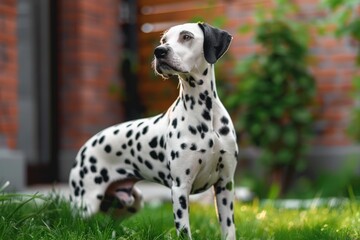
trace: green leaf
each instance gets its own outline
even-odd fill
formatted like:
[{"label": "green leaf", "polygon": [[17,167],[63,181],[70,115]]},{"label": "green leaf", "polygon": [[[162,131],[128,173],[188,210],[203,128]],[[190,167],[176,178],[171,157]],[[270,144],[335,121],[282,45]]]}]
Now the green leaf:
[{"label": "green leaf", "polygon": [[293,159],[293,155],[294,155],[292,151],[287,149],[283,149],[277,154],[277,158],[280,163],[286,164],[290,163]]},{"label": "green leaf", "polygon": [[267,137],[270,141],[274,141],[278,139],[280,135],[281,129],[279,127],[281,126],[274,124],[269,124],[271,125],[264,126],[266,130],[266,135],[263,137]]},{"label": "green leaf", "polygon": [[283,134],[284,142],[288,147],[292,147],[296,145],[297,143],[297,134],[295,130],[291,129],[286,129],[288,130],[285,130]]},{"label": "green leaf", "polygon": [[293,119],[297,122],[302,123],[306,123],[310,121],[311,119],[311,115],[309,111],[305,109],[297,109],[297,110],[293,112]]}]

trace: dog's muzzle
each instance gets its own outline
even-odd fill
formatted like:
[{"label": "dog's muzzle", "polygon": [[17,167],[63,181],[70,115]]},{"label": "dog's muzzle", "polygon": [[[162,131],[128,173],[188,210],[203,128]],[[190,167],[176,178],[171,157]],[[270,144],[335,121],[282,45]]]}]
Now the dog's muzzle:
[{"label": "dog's muzzle", "polygon": [[171,64],[170,65],[168,56],[170,51],[170,48],[166,46],[159,46],[154,49],[155,60],[155,69],[158,73],[163,75],[166,72],[175,70]]},{"label": "dog's muzzle", "polygon": [[175,55],[172,48],[166,45],[162,45],[155,48],[154,53],[155,58],[154,61],[154,65],[156,72],[160,74],[165,77],[168,77],[174,74],[179,73],[183,73],[188,72],[183,70],[180,62],[182,62]]}]

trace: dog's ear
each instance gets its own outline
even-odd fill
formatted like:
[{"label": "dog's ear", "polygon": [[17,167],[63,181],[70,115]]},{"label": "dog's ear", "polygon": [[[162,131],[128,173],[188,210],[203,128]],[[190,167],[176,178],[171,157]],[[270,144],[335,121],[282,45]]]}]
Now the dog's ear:
[{"label": "dog's ear", "polygon": [[202,30],[204,34],[204,42],[203,47],[205,59],[206,59],[208,63],[214,64],[227,50],[231,42],[232,38],[232,37],[229,33],[225,31],[211,26],[205,23],[198,23],[199,26]]}]

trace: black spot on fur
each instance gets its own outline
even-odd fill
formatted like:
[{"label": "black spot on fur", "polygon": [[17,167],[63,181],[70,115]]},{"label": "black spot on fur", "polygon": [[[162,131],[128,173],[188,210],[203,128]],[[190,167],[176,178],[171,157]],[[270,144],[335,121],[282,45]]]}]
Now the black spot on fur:
[{"label": "black spot on fur", "polygon": [[89,159],[90,163],[94,164],[97,163],[97,159],[95,157],[91,156]]},{"label": "black spot on fur", "polygon": [[229,124],[229,119],[224,116],[219,120],[222,122],[222,123],[226,125],[227,124]]},{"label": "black spot on fur", "polygon": [[131,164],[133,165],[134,169],[139,170],[139,168],[135,163]]},{"label": "black spot on fur", "polygon": [[188,175],[190,174],[190,169],[189,168],[187,169],[186,170],[185,172],[187,176]]},{"label": "black spot on fur", "polygon": [[79,174],[81,178],[84,178],[84,174],[83,170],[80,170]]},{"label": "black spot on fur", "polygon": [[143,128],[142,133],[144,136],[148,131],[148,126],[147,126]]},{"label": "black spot on fur", "polygon": [[175,222],[176,229],[179,229],[180,227],[180,223],[179,222]]},{"label": "black spot on fur", "polygon": [[158,176],[163,180],[165,180],[165,174],[164,173],[160,171],[159,173],[158,171]]},{"label": "black spot on fur", "polygon": [[157,137],[156,137],[152,138],[153,139],[149,142],[149,146],[152,148],[156,148],[158,143]]},{"label": "black spot on fur", "polygon": [[126,133],[126,137],[128,138],[131,137],[131,136],[133,132],[134,131],[130,130]]},{"label": "black spot on fur", "polygon": [[117,153],[116,151],[116,156],[121,156],[122,154],[121,150],[120,152],[119,150]]},{"label": "black spot on fur", "polygon": [[97,139],[95,139],[92,143],[93,148],[97,143]]},{"label": "black spot on fur", "polygon": [[179,202],[181,207],[183,208],[181,209],[185,209],[183,210],[187,209],[186,197],[183,195],[182,194],[179,198]]},{"label": "black spot on fur", "polygon": [[182,214],[183,214],[181,209],[178,209],[177,212],[177,216],[180,220],[182,218]]},{"label": "black spot on fur", "polygon": [[229,218],[227,218],[227,226],[230,227],[231,225],[231,219]]},{"label": "black spot on fur", "polygon": [[119,132],[118,128],[116,131],[115,129],[114,133],[113,131],[114,135],[117,135]]},{"label": "black spot on fur", "polygon": [[191,75],[190,78],[188,80],[190,87],[195,88],[196,87],[195,80]]},{"label": "black spot on fur", "polygon": [[125,169],[120,168],[120,169],[115,170],[120,174],[126,174],[127,173]]},{"label": "black spot on fur", "polygon": [[203,76],[206,76],[208,72],[208,68],[207,67],[203,73]]},{"label": "black spot on fur", "polygon": [[98,176],[94,178],[94,182],[97,184],[101,184],[103,180],[103,178],[99,176]]},{"label": "black spot on fur", "polygon": [[153,167],[151,163],[149,161],[145,160],[145,162],[144,162],[148,169],[149,168],[151,171],[153,168]]},{"label": "black spot on fur", "polygon": [[165,144],[164,140],[164,136],[161,136],[159,143],[160,147],[163,148]]},{"label": "black spot on fur", "polygon": [[138,142],[137,145],[137,151],[141,151],[142,147],[140,142]]},{"label": "black spot on fur", "polygon": [[202,114],[203,118],[206,120],[210,121],[211,119],[210,112],[209,111],[205,109]]},{"label": "black spot on fur", "polygon": [[74,193],[75,196],[79,196],[79,194],[80,188],[78,187],[76,187]]},{"label": "black spot on fur", "polygon": [[105,136],[102,136],[99,140],[99,144],[102,144],[104,142]]},{"label": "black spot on fur", "polygon": [[111,151],[111,146],[110,145],[106,145],[104,149],[104,150],[106,153],[110,153]]},{"label": "black spot on fur", "polygon": [[156,160],[158,159],[158,153],[157,155],[156,151],[151,151],[150,154],[151,157]]},{"label": "black spot on fur", "polygon": [[176,186],[180,186],[181,182],[179,177],[176,177],[175,182],[176,180]]},{"label": "black spot on fur", "polygon": [[175,130],[177,127],[177,118],[176,118],[174,119],[173,119],[172,123],[171,123]]},{"label": "black spot on fur", "polygon": [[185,150],[187,146],[187,144],[186,143],[182,143],[181,146],[182,149]]},{"label": "black spot on fur", "polygon": [[161,161],[159,162],[163,162],[165,158],[164,154],[161,152],[158,153],[158,159]]},{"label": "black spot on fur", "polygon": [[164,113],[160,115],[154,122],[155,125],[165,114],[166,113]]},{"label": "black spot on fur", "polygon": [[96,173],[97,171],[97,169],[95,165],[91,165],[90,168],[91,172]]},{"label": "black spot on fur", "polygon": [[219,129],[219,133],[222,135],[227,135],[230,131],[230,129],[226,126],[224,126]]},{"label": "black spot on fur", "polygon": [[104,181],[104,182],[108,182],[109,180],[108,172],[107,169],[103,168],[100,172],[100,174],[102,177]]},{"label": "black spot on fur", "polygon": [[213,109],[212,108],[212,99],[209,97],[207,97],[206,100],[206,108],[209,110]]},{"label": "black spot on fur", "polygon": [[174,152],[176,151],[171,151],[171,157],[173,161],[174,159],[179,157],[179,152],[178,151]]},{"label": "black spot on fur", "polygon": [[210,149],[211,148],[212,148],[214,144],[213,140],[211,139],[210,139],[208,144]]},{"label": "black spot on fur", "polygon": [[140,136],[140,132],[137,132],[135,136],[135,140],[138,140]]},{"label": "black spot on fur", "polygon": [[197,132],[195,128],[194,127],[190,125],[188,128],[190,132],[194,135],[196,135]]},{"label": "black spot on fur", "polygon": [[190,150],[195,151],[197,150],[197,147],[195,143],[192,143],[190,149]]}]

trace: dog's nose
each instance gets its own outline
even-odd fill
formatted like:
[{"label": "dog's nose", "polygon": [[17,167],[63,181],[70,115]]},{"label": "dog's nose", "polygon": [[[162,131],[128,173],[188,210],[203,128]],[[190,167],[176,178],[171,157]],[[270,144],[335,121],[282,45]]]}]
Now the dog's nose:
[{"label": "dog's nose", "polygon": [[157,47],[156,47],[154,51],[154,54],[156,58],[161,59],[159,58],[163,58],[167,55],[168,51],[168,48],[161,46]]}]

